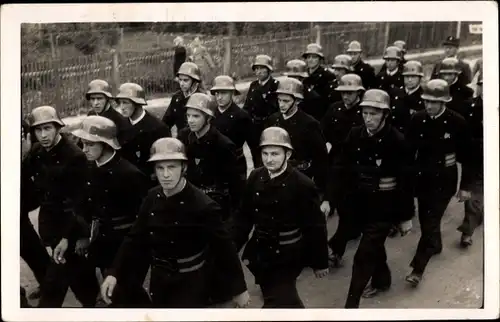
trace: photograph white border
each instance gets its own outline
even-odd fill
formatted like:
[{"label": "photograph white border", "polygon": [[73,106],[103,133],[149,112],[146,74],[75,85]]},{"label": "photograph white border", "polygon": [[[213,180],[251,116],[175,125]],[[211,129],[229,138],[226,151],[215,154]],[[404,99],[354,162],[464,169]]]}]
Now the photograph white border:
[{"label": "photograph white border", "polygon": [[[316,320],[386,320],[432,319],[490,319],[498,317],[500,281],[499,272],[499,179],[498,74],[498,4],[492,1],[416,2],[316,2],[246,3],[94,4],[11,4],[1,6],[1,144],[2,196],[1,200],[2,276],[2,318],[7,321],[199,321],[271,320],[275,321]],[[130,22],[134,21],[199,21],[203,22],[214,21],[400,21],[482,21],[483,25],[485,159],[485,195],[484,248],[485,261],[484,270],[484,309],[314,309],[289,310],[229,309],[156,310],[128,309],[19,309],[19,219],[20,127],[20,23],[88,22]]]}]

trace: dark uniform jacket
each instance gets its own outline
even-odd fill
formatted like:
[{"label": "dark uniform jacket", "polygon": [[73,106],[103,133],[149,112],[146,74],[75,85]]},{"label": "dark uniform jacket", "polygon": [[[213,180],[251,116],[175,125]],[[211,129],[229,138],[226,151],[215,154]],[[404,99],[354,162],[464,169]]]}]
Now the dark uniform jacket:
[{"label": "dark uniform jacket", "polygon": [[328,256],[326,222],[325,218],[320,209],[320,196],[313,182],[298,170],[288,165],[285,172],[276,177],[271,179],[267,169],[263,167],[253,170],[248,179],[244,192],[239,212],[235,219],[235,239],[238,250],[242,248],[247,241],[252,227],[256,226],[252,236],[245,249],[242,258],[249,261],[249,268],[258,280],[265,275],[276,275],[287,274],[286,271],[293,271],[297,277],[304,266],[309,266],[314,269],[326,269],[328,265]]},{"label": "dark uniform jacket", "polygon": [[[459,74],[458,79],[459,83],[463,85],[467,85],[467,84],[471,83],[473,74],[472,76],[470,65],[461,59],[458,59],[459,63],[458,65],[460,69],[462,72]],[[434,67],[431,75],[431,79],[436,79],[440,78],[439,71],[441,68],[442,59],[436,63]]]},{"label": "dark uniform jacket", "polygon": [[412,180],[413,175],[412,168],[412,158],[411,151],[402,134],[390,125],[386,123],[384,127],[373,136],[369,135],[365,125],[354,127],[350,132],[342,148],[341,154],[337,160],[337,170],[333,173],[331,185],[337,190],[342,190],[345,197],[352,202],[354,211],[353,215],[364,223],[380,221],[398,223],[412,218],[414,211]]},{"label": "dark uniform jacket", "polygon": [[[253,132],[254,130],[252,120],[247,112],[239,107],[233,102],[222,114],[218,108],[215,112],[215,117],[211,122],[219,131],[222,134],[231,140],[237,146],[237,153],[240,165],[246,176],[246,160],[243,151],[243,146],[246,141],[251,150],[254,151],[258,148],[258,141],[256,141],[256,136]],[[255,164],[259,155],[256,155],[252,157]]]},{"label": "dark uniform jacket", "polygon": [[377,88],[377,81],[375,75],[375,71],[373,67],[367,63],[361,60],[357,63],[357,64],[353,65],[353,72],[356,74],[361,77],[363,86],[366,90],[373,88]]},{"label": "dark uniform jacket", "polygon": [[121,132],[120,136],[121,146],[120,154],[151,179],[151,187],[156,184],[152,177],[154,173],[154,169],[152,164],[147,162],[150,156],[150,150],[153,143],[158,139],[171,136],[169,127],[153,116],[149,112],[145,111],[146,114],[143,119],[134,125],[132,125]]},{"label": "dark uniform jacket", "polygon": [[355,105],[348,109],[343,102],[337,102],[331,105],[321,122],[321,129],[326,141],[332,145],[329,155],[330,164],[333,164],[334,159],[338,156],[341,150],[341,147],[351,129],[356,126],[364,124],[360,105],[361,99]]},{"label": "dark uniform jacket", "polygon": [[317,97],[316,102],[316,108],[315,108],[318,112],[314,114],[317,120],[321,120],[325,113],[330,103],[331,96],[335,85],[335,78],[334,74],[329,71],[323,66],[319,66],[313,73],[303,80],[304,92],[311,92],[311,97]]},{"label": "dark uniform jacket", "polygon": [[[38,197],[36,194],[34,182],[31,180],[30,176],[29,171],[21,171],[21,177],[20,184],[21,192],[20,197],[21,201],[20,210],[21,220],[27,220],[29,223],[29,213],[39,207]],[[22,121],[22,126],[24,133],[24,138],[26,138],[30,130],[28,123],[26,121]],[[31,136],[32,142],[32,146],[36,145],[33,139],[36,136],[32,134]]]},{"label": "dark uniform jacket", "polygon": [[217,258],[218,270],[225,273],[226,279],[225,289],[231,297],[240,294],[246,290],[246,286],[241,265],[235,247],[229,234],[221,221],[221,207],[188,181],[185,188],[177,194],[167,198],[163,192],[161,186],[157,186],[149,191],[141,206],[137,220],[123,243],[115,260],[111,274],[119,280],[130,274],[135,274],[134,261],[142,261],[147,265],[151,265],[151,289],[152,296],[157,293],[168,293],[175,297],[176,287],[182,287],[182,283],[169,284],[169,281],[181,280],[190,273],[204,268],[212,257]]},{"label": "dark uniform jacket", "polygon": [[456,82],[451,85],[449,89],[450,91],[450,95],[452,98],[451,102],[447,103],[447,107],[458,113],[463,117],[465,117],[467,110],[467,101],[471,100],[473,96],[474,92],[471,88],[461,83],[457,80]]},{"label": "dark uniform jacket", "polygon": [[137,217],[140,205],[149,188],[149,179],[127,160],[116,154],[111,160],[101,166],[97,166],[95,162],[89,163],[87,176],[88,180],[85,188],[82,208],[86,216],[86,221],[91,227],[91,244],[89,252],[94,253],[99,266],[109,267],[123,239],[129,231]]},{"label": "dark uniform jacket", "polygon": [[389,117],[388,122],[392,124],[395,129],[404,134],[409,124],[411,118],[411,114],[410,107],[405,104],[405,99],[406,93],[404,89],[397,88],[393,88],[389,93],[391,100],[390,104],[391,112]]},{"label": "dark uniform jacket", "polygon": [[460,184],[460,188],[464,190],[468,190],[471,181],[469,164],[470,140],[466,123],[463,117],[451,110],[446,108],[443,114],[436,119],[432,119],[425,111],[418,112],[413,115],[407,132],[406,137],[412,149],[412,153],[416,158],[416,192],[420,195],[428,195],[437,194],[445,196],[452,196],[456,191],[458,177],[456,162],[462,163],[462,176]]},{"label": "dark uniform jacket", "polygon": [[387,74],[387,70],[382,70],[377,74],[376,79],[378,89],[381,89],[385,91],[391,95],[392,90],[395,88],[403,89],[404,87],[404,80],[402,74],[402,68],[398,67],[398,68],[397,72],[393,75],[391,75]]},{"label": "dark uniform jacket", "polygon": [[38,143],[34,145],[29,155],[22,164],[22,177],[32,179],[35,188],[34,192],[40,202],[39,221],[39,232],[44,245],[55,247],[62,238],[66,238],[71,242],[80,237],[88,236],[88,228],[82,223],[83,218],[82,214],[78,212],[83,190],[87,182],[85,175],[87,161],[83,152],[66,138],[62,136],[60,140],[49,152]]},{"label": "dark uniform jacket", "polygon": [[424,101],[421,97],[423,91],[420,85],[417,90],[416,90],[410,94],[407,93],[409,92],[405,92],[405,95],[403,99],[404,103],[403,104],[405,107],[409,109],[411,115],[412,115],[419,111],[425,110],[425,106]]},{"label": "dark uniform jacket", "polygon": [[471,143],[469,153],[470,164],[471,170],[477,175],[483,176],[483,166],[484,162],[483,151],[483,102],[482,97],[478,96],[470,100],[466,103],[467,109],[465,115],[465,119],[469,128],[469,132],[471,136]]},{"label": "dark uniform jacket", "polygon": [[294,149],[289,163],[314,180],[320,191],[324,194],[326,187],[326,176],[328,169],[328,154],[324,137],[321,131],[319,122],[299,109],[292,117],[285,119],[280,112],[273,114],[266,123],[266,127],[276,126],[285,129],[288,133],[290,137],[292,145]]},{"label": "dark uniform jacket", "polygon": [[[340,92],[335,90],[338,86],[339,85],[339,81],[336,79],[334,79],[334,80],[330,86],[331,86],[331,90],[329,98],[329,102],[330,104],[333,103],[340,101],[342,101],[342,97]],[[326,111],[325,110],[322,116],[324,116],[324,115]],[[321,118],[317,120],[321,122]]]},{"label": "dark uniform jacket", "polygon": [[[178,131],[187,126],[187,122],[186,113],[187,108],[185,106],[188,101],[190,96],[185,97],[183,93],[180,89],[172,96],[171,101],[161,121],[171,129],[175,125]],[[199,86],[195,93],[203,93]]]},{"label": "dark uniform jacket", "polygon": [[270,115],[277,111],[278,111],[278,102],[275,93],[278,87],[279,82],[271,76],[267,82],[262,87],[257,79],[250,84],[243,108],[250,116],[255,123],[262,123]]},{"label": "dark uniform jacket", "polygon": [[[188,160],[187,175],[187,179],[194,185],[201,189],[222,206],[223,200],[227,200],[228,195],[233,203],[238,202],[242,187],[242,183],[238,175],[236,147],[234,143],[225,136],[220,133],[215,127],[211,126],[208,132],[202,138],[197,138],[195,133],[186,128],[179,133],[178,138],[185,146]],[[222,195],[219,200],[215,195]]]},{"label": "dark uniform jacket", "polygon": [[300,109],[317,120],[320,121],[325,112],[325,111],[321,105],[322,100],[318,93],[314,91],[308,91],[306,90],[303,94],[305,99],[301,101],[298,106]]}]

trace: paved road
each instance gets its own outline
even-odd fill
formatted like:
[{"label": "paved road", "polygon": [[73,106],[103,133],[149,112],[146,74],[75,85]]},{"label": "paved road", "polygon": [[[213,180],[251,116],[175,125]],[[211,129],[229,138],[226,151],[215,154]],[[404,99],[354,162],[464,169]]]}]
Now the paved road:
[{"label": "paved road", "polygon": [[[483,298],[483,228],[479,227],[474,236],[474,244],[467,250],[459,249],[458,242],[460,235],[456,230],[463,217],[463,205],[453,200],[450,204],[444,216],[442,224],[443,238],[443,252],[431,260],[423,280],[417,290],[407,286],[404,277],[410,270],[408,266],[417,246],[419,235],[418,219],[414,217],[414,230],[407,236],[387,240],[388,259],[392,272],[393,284],[391,290],[376,298],[362,300],[361,308],[480,308]],[[348,245],[348,249],[344,258],[344,266],[331,272],[329,276],[323,279],[316,279],[309,269],[304,271],[298,282],[298,289],[307,308],[343,308],[350,281],[352,261],[358,243],[354,241]],[[262,304],[260,291],[255,285],[252,275],[245,269],[248,284],[251,295],[251,308],[260,308]],[[29,293],[37,284],[29,268],[21,258],[21,285],[26,287]],[[81,306],[69,291],[63,307],[77,307]],[[333,234],[337,226],[337,216],[330,218],[328,225],[329,235]],[[31,221],[37,226],[37,211],[30,213]],[[248,149],[245,149],[246,154],[248,157]]]}]

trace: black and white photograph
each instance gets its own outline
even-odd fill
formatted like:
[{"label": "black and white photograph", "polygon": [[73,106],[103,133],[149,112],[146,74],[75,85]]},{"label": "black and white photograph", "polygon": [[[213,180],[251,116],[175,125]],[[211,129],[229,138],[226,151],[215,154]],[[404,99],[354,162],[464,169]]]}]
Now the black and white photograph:
[{"label": "black and white photograph", "polygon": [[498,28],[497,5],[489,1],[430,2],[327,2],[14,5],[2,5],[2,317],[9,321],[171,321],[360,320],[498,318],[500,290],[499,257]]}]

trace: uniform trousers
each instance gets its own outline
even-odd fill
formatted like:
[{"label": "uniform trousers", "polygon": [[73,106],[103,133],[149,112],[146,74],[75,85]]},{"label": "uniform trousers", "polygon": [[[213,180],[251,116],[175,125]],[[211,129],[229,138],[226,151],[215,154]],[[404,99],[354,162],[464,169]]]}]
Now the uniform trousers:
[{"label": "uniform trousers", "polygon": [[416,273],[423,274],[426,267],[431,257],[442,252],[442,248],[441,225],[441,221],[445,211],[451,199],[452,195],[435,193],[436,194],[428,194],[417,196],[418,206],[418,214],[421,232],[421,236],[417,248],[416,253],[410,265]]},{"label": "uniform trousers", "polygon": [[[148,294],[142,286],[150,265],[140,265],[135,268],[133,277],[118,281],[117,285],[113,292],[112,302],[109,307],[118,308],[145,308],[151,306],[151,302]],[[120,247],[123,238],[106,238],[101,235],[92,243],[89,249],[89,259],[94,267],[99,268],[104,278],[108,270],[112,267],[113,261]]]},{"label": "uniform trousers", "polygon": [[345,308],[358,308],[362,294],[366,286],[371,278],[371,287],[378,289],[386,289],[390,287],[391,283],[391,273],[387,263],[387,256],[385,246],[385,242],[389,232],[393,226],[393,222],[387,222],[382,221],[378,222],[368,223],[362,229],[363,234],[354,258],[352,270],[352,275]]},{"label": "uniform trousers", "polygon": [[281,272],[281,274],[271,274],[268,276],[264,276],[260,281],[260,287],[262,292],[264,303],[262,308],[304,308],[304,304],[300,298],[298,292],[296,285],[296,280],[299,274],[293,272]]},{"label": "uniform trousers", "polygon": [[330,238],[328,242],[329,246],[334,254],[342,257],[346,251],[347,243],[351,240],[355,239],[360,236],[361,230],[358,222],[356,219],[354,211],[351,202],[355,202],[352,200],[343,200],[336,205],[337,207],[338,216],[339,216],[337,229],[334,235]]},{"label": "uniform trousers", "polygon": [[476,177],[471,187],[471,199],[464,202],[464,218],[462,224],[458,228],[459,231],[468,236],[472,236],[475,230],[478,226],[482,224],[484,216],[484,185],[483,174],[481,173],[476,175]]},{"label": "uniform trousers", "polygon": [[150,288],[150,295],[152,300],[153,308],[203,308],[207,306],[207,301],[206,272],[205,266],[195,271],[186,273],[172,273],[167,271],[162,268],[153,266],[151,271]]},{"label": "uniform trousers", "polygon": [[47,252],[33,226],[29,219],[28,214],[22,214],[20,224],[20,255],[30,268],[38,282],[41,285],[45,276],[47,268],[50,263],[50,257]]},{"label": "uniform trousers", "polygon": [[[99,290],[99,285],[95,273],[95,268],[88,259],[75,253],[75,243],[70,243],[64,257],[67,263],[63,264],[57,264],[52,260],[48,266],[47,270],[41,290],[41,295],[39,307],[46,308],[61,308],[69,286],[70,286],[76,297],[83,307],[94,307]],[[58,242],[51,245],[53,251]]]}]

